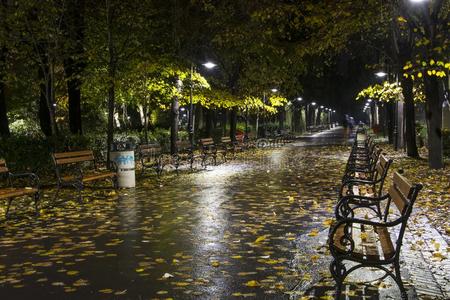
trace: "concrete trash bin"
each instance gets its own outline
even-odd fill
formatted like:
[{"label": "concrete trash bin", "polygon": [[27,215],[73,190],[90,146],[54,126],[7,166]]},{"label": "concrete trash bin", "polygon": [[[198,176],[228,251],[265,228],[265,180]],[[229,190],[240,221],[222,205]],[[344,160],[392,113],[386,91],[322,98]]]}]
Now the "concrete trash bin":
[{"label": "concrete trash bin", "polygon": [[134,151],[130,150],[131,151],[114,151],[110,152],[110,156],[111,160],[115,162],[118,168],[118,188],[130,188],[135,187],[135,166]]}]

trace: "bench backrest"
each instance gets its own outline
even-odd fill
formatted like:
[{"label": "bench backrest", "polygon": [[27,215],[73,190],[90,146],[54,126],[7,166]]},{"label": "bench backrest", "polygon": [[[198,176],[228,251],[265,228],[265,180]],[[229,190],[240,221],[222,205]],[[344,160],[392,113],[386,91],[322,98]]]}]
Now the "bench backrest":
[{"label": "bench backrest", "polygon": [[94,161],[94,155],[92,150],[84,150],[82,151],[77,151],[65,152],[53,153],[52,156],[55,166],[60,166],[70,164],[87,162],[88,161]]},{"label": "bench backrest", "polygon": [[199,140],[199,144],[203,147],[211,146],[215,145],[215,143],[213,139],[214,138],[204,138]]},{"label": "bench backrest", "polygon": [[186,149],[191,147],[191,145],[189,141],[177,141],[176,144],[177,145],[177,149],[182,150],[182,149]]},{"label": "bench backrest", "polygon": [[158,155],[162,153],[162,149],[160,145],[158,144],[142,144],[138,146],[138,150],[139,154],[141,157],[145,157],[154,155]]},{"label": "bench backrest", "polygon": [[4,159],[0,159],[0,174],[8,173],[9,171],[8,166],[7,168],[6,161]]},{"label": "bench backrest", "polygon": [[221,137],[221,143],[225,143],[224,144],[228,143],[232,143],[232,141],[230,137]]},{"label": "bench backrest", "polygon": [[389,196],[389,202],[386,208],[385,217],[385,221],[386,221],[390,204],[392,201],[400,212],[401,216],[401,227],[398,235],[397,244],[397,253],[399,253],[402,241],[403,236],[406,228],[407,222],[412,211],[413,206],[419,192],[422,188],[422,184],[412,184],[404,177],[397,172],[395,172],[393,176],[393,183],[388,192]]},{"label": "bench backrest", "polygon": [[379,188],[378,191],[378,195],[382,195],[383,188],[384,184],[386,178],[390,167],[393,161],[392,159],[388,159],[384,154],[380,154],[376,165],[375,174],[374,180],[379,180],[380,182]]}]

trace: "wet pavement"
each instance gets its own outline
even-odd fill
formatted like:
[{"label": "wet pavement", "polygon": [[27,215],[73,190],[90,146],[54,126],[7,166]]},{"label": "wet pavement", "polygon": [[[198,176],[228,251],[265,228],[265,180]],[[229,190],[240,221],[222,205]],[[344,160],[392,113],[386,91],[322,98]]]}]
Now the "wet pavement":
[{"label": "wet pavement", "polygon": [[[272,299],[328,298],[333,288],[328,271],[329,256],[324,245],[336,197],[336,192],[348,154],[348,138],[340,128],[312,137],[307,137],[281,148],[257,150],[240,154],[236,160],[191,173],[183,172],[178,176],[172,172],[158,179],[152,175],[138,181],[138,188],[111,192],[106,189],[86,192],[82,203],[72,200],[66,200],[58,205],[45,207],[38,219],[26,214],[3,223],[0,228],[0,289],[2,299],[219,299],[239,298]],[[362,293],[375,300],[396,292],[386,287],[348,286],[347,296],[358,299]],[[51,203],[52,191],[46,191],[45,203]],[[72,199],[70,191],[62,199]],[[415,295],[414,289],[410,288],[410,294]],[[310,144],[314,147],[303,147]]]}]

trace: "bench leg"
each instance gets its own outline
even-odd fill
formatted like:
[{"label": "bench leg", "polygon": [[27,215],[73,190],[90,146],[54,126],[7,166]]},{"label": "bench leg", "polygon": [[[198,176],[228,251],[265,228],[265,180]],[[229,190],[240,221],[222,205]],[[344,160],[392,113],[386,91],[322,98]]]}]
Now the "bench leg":
[{"label": "bench leg", "polygon": [[53,198],[53,202],[55,202],[55,199],[56,201],[59,194],[61,187],[59,183],[57,186],[57,188],[56,192]]},{"label": "bench leg", "polygon": [[39,215],[39,206],[38,208],[40,197],[40,193],[39,190],[36,194],[35,192],[34,199],[34,203],[36,215]]},{"label": "bench leg", "polygon": [[396,278],[393,278],[397,284],[400,290],[401,294],[401,299],[408,299],[407,294],[402,281],[401,275],[399,262],[397,260],[395,263],[394,261],[395,277]]},{"label": "bench leg", "polygon": [[118,188],[118,177],[116,176],[114,176],[112,180],[113,186],[113,187],[116,191]]},{"label": "bench leg", "polygon": [[335,299],[339,299],[341,294],[342,288],[342,284],[346,276],[346,269],[345,267],[340,260],[336,259],[332,259],[334,260],[330,263],[329,269],[332,276],[336,283],[335,295]]},{"label": "bench leg", "polygon": [[8,198],[7,201],[7,206],[5,214],[5,218],[8,218],[8,216],[10,208],[11,203],[13,199],[14,198]]}]

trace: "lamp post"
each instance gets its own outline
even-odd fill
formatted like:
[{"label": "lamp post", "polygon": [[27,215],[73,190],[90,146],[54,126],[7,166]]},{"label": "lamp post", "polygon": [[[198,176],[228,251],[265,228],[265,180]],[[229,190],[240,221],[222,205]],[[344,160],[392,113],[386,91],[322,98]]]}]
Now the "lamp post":
[{"label": "lamp post", "polygon": [[[193,94],[193,89],[194,85],[193,80],[193,75],[195,68],[194,64],[192,63],[191,62],[190,77],[190,101],[189,105],[188,124],[189,139],[191,146],[191,148],[194,144],[194,121],[195,123],[194,115]],[[217,65],[214,63],[209,61],[207,62],[202,64],[205,68],[210,69],[214,69]]]},{"label": "lamp post", "polygon": [[314,120],[314,113],[311,114],[311,107],[312,107],[316,106],[316,102],[311,102],[306,105],[307,119],[306,126],[308,131],[308,126],[309,128],[312,124]]}]

